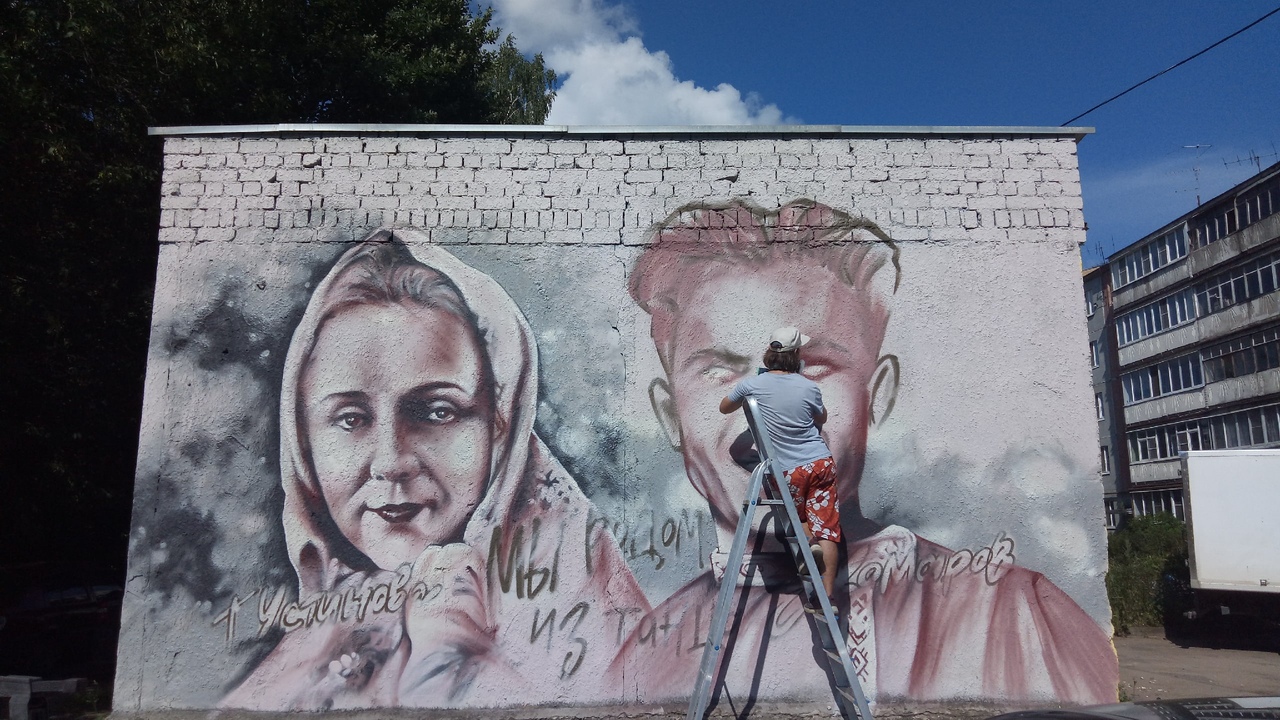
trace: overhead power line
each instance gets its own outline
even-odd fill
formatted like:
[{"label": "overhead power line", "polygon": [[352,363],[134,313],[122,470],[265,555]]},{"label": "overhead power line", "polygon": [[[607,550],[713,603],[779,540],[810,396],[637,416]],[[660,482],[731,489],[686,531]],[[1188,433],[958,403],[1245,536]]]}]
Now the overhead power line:
[{"label": "overhead power line", "polygon": [[1155,79],[1198,57],[1246,31],[1270,17],[1280,12],[1280,6],[1276,8],[1254,21],[1196,53],[1153,75],[1064,122],[1062,126],[1066,126]]}]

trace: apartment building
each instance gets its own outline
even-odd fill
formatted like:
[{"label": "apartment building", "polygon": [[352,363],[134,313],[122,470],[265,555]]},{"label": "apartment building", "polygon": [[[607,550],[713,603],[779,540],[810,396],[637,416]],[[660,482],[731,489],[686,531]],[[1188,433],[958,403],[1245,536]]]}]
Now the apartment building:
[{"label": "apartment building", "polygon": [[1165,511],[1182,518],[1179,451],[1207,449],[1280,447],[1280,165],[1276,164],[1109,257],[1105,264],[1085,273],[1086,303],[1098,299],[1089,323],[1099,418],[1099,431],[1109,527],[1126,511],[1138,516]]},{"label": "apartment building", "polygon": [[1116,349],[1111,310],[1109,267],[1105,264],[1085,270],[1083,276],[1093,391],[1098,424],[1099,465],[1104,494],[1105,516],[1108,529],[1116,529],[1121,521],[1128,484],[1128,468],[1126,463],[1116,463],[1117,456],[1123,458],[1123,408],[1115,392],[1119,385],[1113,381],[1116,364]]}]

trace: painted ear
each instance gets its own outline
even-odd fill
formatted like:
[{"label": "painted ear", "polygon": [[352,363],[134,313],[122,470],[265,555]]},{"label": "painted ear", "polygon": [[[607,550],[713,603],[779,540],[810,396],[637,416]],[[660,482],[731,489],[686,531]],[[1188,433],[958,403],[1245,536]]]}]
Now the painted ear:
[{"label": "painted ear", "polygon": [[677,451],[681,451],[680,430],[678,417],[675,411],[674,400],[671,394],[669,385],[664,378],[655,378],[649,386],[649,398],[657,420],[673,449]]},{"label": "painted ear", "polygon": [[899,359],[894,355],[885,355],[880,358],[869,382],[868,389],[870,398],[869,417],[871,426],[878,426],[884,422],[890,414],[895,404],[899,383]]}]

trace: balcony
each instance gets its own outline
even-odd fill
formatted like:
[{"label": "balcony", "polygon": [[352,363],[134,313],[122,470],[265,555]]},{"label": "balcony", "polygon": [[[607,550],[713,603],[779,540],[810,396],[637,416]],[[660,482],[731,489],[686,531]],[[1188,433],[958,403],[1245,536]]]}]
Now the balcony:
[{"label": "balcony", "polygon": [[1131,464],[1129,469],[1130,483],[1136,485],[1145,483],[1166,482],[1180,479],[1181,459],[1173,459],[1159,461]]}]

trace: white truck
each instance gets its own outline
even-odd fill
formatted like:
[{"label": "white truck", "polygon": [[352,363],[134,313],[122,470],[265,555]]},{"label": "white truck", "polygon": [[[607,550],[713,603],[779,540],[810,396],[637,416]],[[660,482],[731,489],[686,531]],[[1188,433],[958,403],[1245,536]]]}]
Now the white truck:
[{"label": "white truck", "polygon": [[1184,615],[1192,619],[1213,614],[1259,615],[1280,620],[1280,450],[1185,451],[1181,456],[1183,489],[1191,589],[1194,596],[1194,608]]}]

